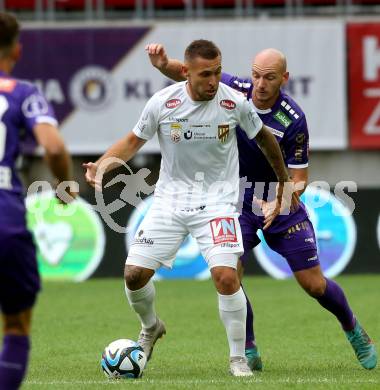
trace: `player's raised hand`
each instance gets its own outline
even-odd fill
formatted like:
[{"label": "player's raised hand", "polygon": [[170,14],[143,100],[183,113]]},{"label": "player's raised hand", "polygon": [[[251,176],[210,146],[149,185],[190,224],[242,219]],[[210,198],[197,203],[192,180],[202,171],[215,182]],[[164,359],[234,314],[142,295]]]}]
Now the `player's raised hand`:
[{"label": "player's raised hand", "polygon": [[151,61],[152,65],[160,70],[165,68],[167,65],[169,60],[164,47],[162,44],[155,43],[151,43],[147,45],[146,45],[145,49],[147,52]]},{"label": "player's raised hand", "polygon": [[90,163],[84,163],[83,162],[82,167],[86,169],[85,176],[86,181],[93,187],[98,191],[101,191],[101,180],[100,180],[96,177],[98,166],[96,163],[88,162]]}]

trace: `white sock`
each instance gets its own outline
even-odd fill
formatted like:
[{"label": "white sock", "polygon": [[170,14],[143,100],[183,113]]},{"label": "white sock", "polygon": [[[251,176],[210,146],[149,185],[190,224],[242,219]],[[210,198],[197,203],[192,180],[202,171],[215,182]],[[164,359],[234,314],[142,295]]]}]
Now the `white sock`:
[{"label": "white sock", "polygon": [[246,304],[246,300],[242,287],[235,293],[231,295],[222,295],[218,293],[219,309],[220,317],[226,329],[227,336],[230,349],[230,357],[235,356],[245,357],[246,319],[247,313]]},{"label": "white sock", "polygon": [[155,288],[151,279],[145,286],[138,290],[133,291],[128,289],[125,285],[125,292],[130,305],[135,311],[140,319],[143,328],[150,328],[156,324],[157,318],[154,306]]}]

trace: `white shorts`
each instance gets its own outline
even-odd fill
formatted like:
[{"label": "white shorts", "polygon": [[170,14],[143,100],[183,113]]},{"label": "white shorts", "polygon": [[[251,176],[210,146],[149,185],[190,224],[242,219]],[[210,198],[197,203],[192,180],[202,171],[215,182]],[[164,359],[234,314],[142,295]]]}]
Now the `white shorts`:
[{"label": "white shorts", "polygon": [[189,233],[195,238],[203,256],[208,264],[209,268],[217,266],[225,266],[236,268],[238,259],[243,252],[243,247],[241,231],[238,219],[239,215],[236,211],[235,206],[229,204],[213,206],[211,211],[207,206],[195,209],[168,209],[161,201],[155,200],[137,230],[126,261],[127,265],[134,265],[155,270],[161,267],[172,268],[178,249]]}]

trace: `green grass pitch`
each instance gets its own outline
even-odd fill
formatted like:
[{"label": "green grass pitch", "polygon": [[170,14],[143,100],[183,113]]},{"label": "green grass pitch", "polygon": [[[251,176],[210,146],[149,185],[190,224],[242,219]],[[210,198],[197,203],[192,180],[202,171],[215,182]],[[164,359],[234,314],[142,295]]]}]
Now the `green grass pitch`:
[{"label": "green grass pitch", "polygon": [[[157,312],[167,325],[167,335],[157,342],[152,358],[140,380],[107,381],[101,370],[99,362],[103,347],[117,338],[130,338],[136,340],[140,325],[125,298],[122,279],[91,280],[84,283],[45,283],[35,312],[33,330],[33,345],[29,370],[23,389],[106,389],[110,388],[163,389],[286,389],[290,388],[315,389],[329,388],[336,389],[380,389],[380,368],[370,371],[362,370],[336,319],[300,290],[293,280],[276,281],[267,277],[245,278],[245,287],[253,302],[256,317],[255,321],[256,335],[263,359],[264,371],[251,378],[233,378],[228,373],[228,348],[225,333],[218,315],[216,294],[211,281],[163,281],[156,283]],[[353,309],[369,334],[380,348],[380,275],[362,276],[344,276],[337,279],[344,289]]]}]

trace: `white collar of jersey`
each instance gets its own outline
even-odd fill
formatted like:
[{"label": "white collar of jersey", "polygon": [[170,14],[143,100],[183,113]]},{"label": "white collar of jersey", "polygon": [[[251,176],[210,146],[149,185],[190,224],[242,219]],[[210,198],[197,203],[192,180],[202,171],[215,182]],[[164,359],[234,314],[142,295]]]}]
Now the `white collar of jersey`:
[{"label": "white collar of jersey", "polygon": [[251,100],[251,102],[256,112],[260,114],[267,114],[271,112],[272,110],[271,108],[265,109],[264,110],[257,108],[253,102],[253,100]]}]

